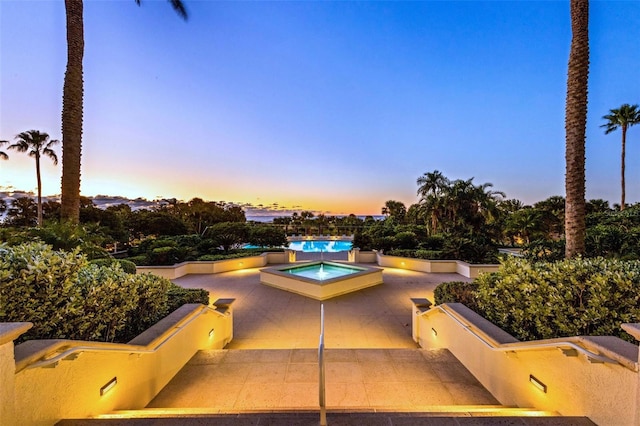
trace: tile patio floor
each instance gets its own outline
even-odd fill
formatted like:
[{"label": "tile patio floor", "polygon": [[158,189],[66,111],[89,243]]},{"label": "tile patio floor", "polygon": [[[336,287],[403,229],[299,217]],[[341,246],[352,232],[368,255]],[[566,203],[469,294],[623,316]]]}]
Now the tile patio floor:
[{"label": "tile patio floor", "polygon": [[212,301],[221,298],[234,298],[234,339],[225,350],[203,351],[196,354],[192,359],[147,407],[152,408],[207,408],[222,411],[280,409],[312,409],[318,407],[318,376],[317,351],[320,329],[320,304],[325,304],[326,383],[327,407],[336,409],[374,409],[420,411],[429,406],[470,405],[494,405],[499,404],[447,350],[430,351],[419,349],[411,337],[411,297],[426,297],[433,301],[433,290],[440,282],[466,279],[456,274],[431,274],[388,268],[384,268],[382,285],[330,299],[323,302],[260,284],[258,268],[212,275],[191,275],[174,280],[180,286],[209,289]]}]

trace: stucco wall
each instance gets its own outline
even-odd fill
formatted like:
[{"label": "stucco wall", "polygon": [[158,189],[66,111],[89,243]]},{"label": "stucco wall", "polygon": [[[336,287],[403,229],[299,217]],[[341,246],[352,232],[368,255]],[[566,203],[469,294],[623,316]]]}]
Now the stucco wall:
[{"label": "stucco wall", "polygon": [[167,266],[137,266],[137,274],[150,273],[170,279],[175,279],[190,274],[206,274],[219,273],[250,268],[262,267],[268,264],[274,264],[289,263],[288,253],[282,252],[269,252],[256,256],[246,257],[242,258],[212,261],[183,262],[175,265]]},{"label": "stucco wall", "polygon": [[499,265],[478,265],[456,260],[431,260],[407,258],[394,256],[388,256],[377,252],[377,263],[381,266],[431,273],[457,273],[468,278],[476,278],[480,273],[487,272],[495,272],[499,269]]},{"label": "stucco wall", "polygon": [[[465,366],[502,404],[536,408],[542,410],[556,411],[563,415],[574,416],[586,416],[599,425],[634,425],[638,386],[638,373],[627,367],[613,363],[589,363],[584,356],[565,356],[558,347],[536,350],[515,350],[507,352],[499,351],[474,331],[474,325],[464,326],[451,317],[435,308],[422,314],[415,315],[413,319],[418,321],[418,342],[424,349],[448,348]],[[528,380],[532,374],[547,386],[547,393],[542,392]]]},{"label": "stucco wall", "polygon": [[[225,315],[201,306],[178,323],[166,329],[148,345],[141,345],[103,344],[92,347],[92,342],[74,342],[73,345],[84,345],[82,350],[60,361],[53,367],[27,367],[15,374],[15,384],[16,416],[20,425],[51,425],[63,418],[81,418],[116,410],[144,408],[198,350],[221,348],[231,339],[232,314]],[[101,397],[99,389],[116,376],[118,384],[110,391]]]}]

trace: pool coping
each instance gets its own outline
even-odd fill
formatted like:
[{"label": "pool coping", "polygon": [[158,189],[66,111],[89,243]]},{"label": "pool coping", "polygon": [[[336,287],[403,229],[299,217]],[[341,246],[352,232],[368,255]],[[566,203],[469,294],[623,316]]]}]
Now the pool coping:
[{"label": "pool coping", "polygon": [[[374,267],[360,265],[356,266],[351,264],[346,265],[340,262],[328,261],[312,261],[260,269],[260,283],[269,286],[319,300],[324,300],[378,285],[383,283],[382,274],[382,269]],[[299,267],[311,266],[322,263],[323,264],[349,268],[360,271],[345,276],[332,278],[325,280],[318,280],[302,276],[293,275],[283,271]]]}]

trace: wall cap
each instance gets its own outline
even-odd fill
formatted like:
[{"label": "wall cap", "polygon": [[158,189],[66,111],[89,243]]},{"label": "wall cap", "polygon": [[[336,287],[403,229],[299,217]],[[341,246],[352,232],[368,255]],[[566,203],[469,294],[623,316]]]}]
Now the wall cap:
[{"label": "wall cap", "polygon": [[21,335],[33,327],[33,323],[29,322],[13,322],[9,323],[0,323],[0,345],[4,345],[5,343],[12,342]]}]

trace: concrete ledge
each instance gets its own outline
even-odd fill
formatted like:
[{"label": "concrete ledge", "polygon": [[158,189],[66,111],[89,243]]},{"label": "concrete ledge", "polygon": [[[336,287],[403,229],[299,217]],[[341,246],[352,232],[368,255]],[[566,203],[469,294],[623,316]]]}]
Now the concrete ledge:
[{"label": "concrete ledge", "polygon": [[499,346],[504,344],[520,342],[519,340],[466,306],[460,303],[443,303],[440,307],[449,312],[464,323],[468,328],[486,341],[494,346]]},{"label": "concrete ledge", "polygon": [[391,256],[376,252],[376,261],[379,266],[391,267],[429,273],[457,273],[468,278],[475,278],[482,273],[488,273],[497,272],[500,266],[497,264],[471,264],[457,260],[432,260]]},{"label": "concrete ledge", "polygon": [[0,345],[13,341],[31,328],[32,328],[33,324],[29,322],[19,322],[15,323],[0,323]]}]

